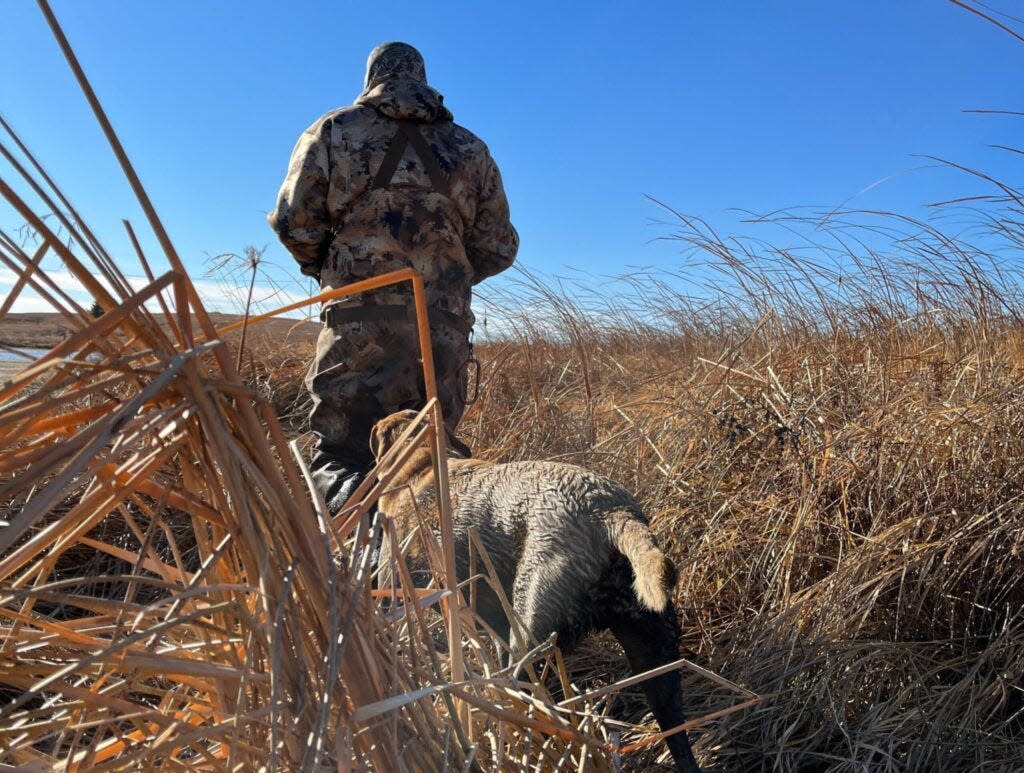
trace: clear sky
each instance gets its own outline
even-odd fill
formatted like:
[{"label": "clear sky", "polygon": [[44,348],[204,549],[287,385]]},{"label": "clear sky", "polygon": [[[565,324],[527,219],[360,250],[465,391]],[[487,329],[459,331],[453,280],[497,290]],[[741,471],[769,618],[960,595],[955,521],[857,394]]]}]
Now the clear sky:
[{"label": "clear sky", "polygon": [[[336,2],[250,0],[246,2],[54,0],[53,6],[190,270],[200,275],[206,256],[269,244],[266,258],[290,274],[288,257],[265,223],[295,139],[320,113],[351,102],[360,91],[366,55],[379,42],[397,39],[415,44],[426,57],[428,76],[460,122],[485,139],[501,167],[521,241],[520,263],[543,275],[581,269],[596,276],[621,273],[634,265],[672,269],[679,260],[677,244],[656,240],[672,230],[647,195],[714,223],[730,223],[729,207],[761,211],[796,205],[883,207],[902,210],[964,191],[948,171],[914,169],[928,163],[914,154],[944,156],[1013,179],[1020,162],[985,146],[1019,139],[1022,118],[965,114],[964,108],[1024,109],[1024,45],[948,2],[919,0],[593,3],[521,2],[512,3]],[[0,28],[0,108],[110,248],[133,270],[119,218],[129,216],[141,230],[144,221],[34,2],[5,0]]]}]

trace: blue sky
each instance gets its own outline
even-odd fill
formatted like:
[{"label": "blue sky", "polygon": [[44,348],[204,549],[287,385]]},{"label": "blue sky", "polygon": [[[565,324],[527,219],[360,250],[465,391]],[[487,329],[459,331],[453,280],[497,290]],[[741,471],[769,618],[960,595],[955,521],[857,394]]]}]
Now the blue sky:
[{"label": "blue sky", "polygon": [[[597,277],[648,265],[671,270],[679,263],[679,245],[657,239],[673,230],[646,195],[730,229],[735,222],[730,207],[761,211],[796,205],[849,206],[910,210],[923,203],[965,193],[962,177],[926,166],[915,154],[940,155],[1014,181],[1021,163],[987,144],[1015,144],[1021,118],[965,114],[964,108],[1024,109],[1024,45],[948,2],[919,0],[839,2],[462,3],[246,2],[141,2],[54,0],[53,6],[190,270],[199,276],[209,255],[263,245],[281,277],[299,276],[265,223],[297,135],[324,111],[351,102],[360,90],[366,55],[379,42],[401,38],[424,52],[431,83],[443,93],[457,120],[485,139],[501,167],[522,244],[519,262],[536,273],[555,274],[577,269]],[[0,34],[0,108],[130,273],[136,272],[119,221],[126,215],[141,229],[144,221],[34,2],[7,2]]]}]

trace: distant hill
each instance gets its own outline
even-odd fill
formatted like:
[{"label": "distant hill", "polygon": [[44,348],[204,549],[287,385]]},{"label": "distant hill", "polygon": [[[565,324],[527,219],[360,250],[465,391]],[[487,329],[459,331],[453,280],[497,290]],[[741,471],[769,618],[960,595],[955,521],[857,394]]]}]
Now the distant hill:
[{"label": "distant hill", "polygon": [[[0,344],[16,347],[49,349],[61,342],[73,329],[62,315],[55,313],[10,313],[0,320]],[[283,345],[292,345],[314,341],[320,329],[320,324],[287,318],[277,318],[253,324],[248,335],[264,340],[274,340]],[[243,316],[235,314],[209,313],[214,326],[222,327],[241,320]],[[230,340],[239,334],[235,333],[226,336]]]}]

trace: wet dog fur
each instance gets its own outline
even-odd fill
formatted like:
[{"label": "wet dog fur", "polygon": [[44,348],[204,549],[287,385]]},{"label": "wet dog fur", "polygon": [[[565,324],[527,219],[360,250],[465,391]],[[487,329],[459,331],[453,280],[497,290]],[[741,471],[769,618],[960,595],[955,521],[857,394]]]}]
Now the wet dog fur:
[{"label": "wet dog fur", "polygon": [[[656,543],[638,504],[620,485],[577,466],[552,462],[521,462],[495,464],[473,459],[448,459],[458,580],[469,576],[469,529],[474,526],[496,569],[504,591],[533,643],[543,641],[554,631],[560,647],[567,652],[589,631],[609,629],[622,645],[633,673],[640,673],[678,658],[679,628],[671,597],[676,571]],[[380,511],[394,519],[400,540],[420,523],[418,512],[431,513],[434,491],[429,450],[425,446],[416,450],[378,502]],[[643,682],[645,694],[659,725],[666,730],[684,722],[679,674],[674,671]],[[371,434],[371,449],[379,461],[417,413],[403,410],[380,421]],[[497,595],[483,582],[477,591],[477,612],[496,633],[510,641],[510,625]],[[685,731],[666,740],[679,771],[698,771]],[[409,552],[410,569],[426,566],[414,543]]]}]

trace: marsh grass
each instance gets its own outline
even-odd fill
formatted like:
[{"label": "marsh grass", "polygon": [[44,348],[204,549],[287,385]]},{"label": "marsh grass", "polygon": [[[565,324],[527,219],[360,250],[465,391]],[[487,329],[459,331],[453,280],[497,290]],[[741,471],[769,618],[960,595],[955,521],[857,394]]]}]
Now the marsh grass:
[{"label": "marsh grass", "polygon": [[[1024,732],[1024,628],[1021,553],[1024,543],[1024,327],[1022,323],[1020,194],[1004,184],[995,196],[974,203],[955,237],[934,223],[877,212],[833,212],[821,217],[790,213],[755,219],[759,226],[784,226],[799,250],[751,238],[723,238],[700,220],[677,216],[679,246],[704,273],[686,296],[673,277],[634,277],[613,304],[570,288],[561,295],[527,277],[516,287],[519,305],[530,309],[517,338],[483,347],[485,377],[479,403],[468,412],[461,429],[481,455],[496,459],[546,458],[572,460],[622,481],[638,495],[682,572],[676,598],[685,627],[684,647],[712,669],[770,698],[763,707],[724,721],[702,738],[714,759],[730,768],[924,770],[1019,769],[1024,763],[1019,740]],[[700,711],[702,695],[690,694],[691,711]]]},{"label": "marsh grass", "polygon": [[[490,318],[507,319],[506,331],[477,346],[483,365],[478,400],[467,412],[459,431],[480,456],[493,460],[556,459],[578,463],[621,481],[638,496],[681,572],[676,598],[684,628],[683,650],[714,671],[769,698],[762,707],[723,720],[698,737],[707,761],[732,769],[1010,770],[1024,766],[1019,740],[1024,732],[1024,583],[1020,569],[1024,538],[1024,328],[1022,196],[1010,185],[993,183],[994,193],[932,207],[925,220],[877,211],[786,212],[748,218],[743,236],[723,236],[699,219],[671,213],[685,269],[680,275],[644,272],[619,278],[599,291],[577,281],[546,282],[525,273],[481,298]],[[605,636],[587,643],[569,665],[584,683],[622,677],[625,666]],[[704,713],[719,696],[701,694],[708,686],[686,680],[690,714]],[[269,391],[287,394],[293,416],[299,401],[280,381]],[[643,716],[643,702],[623,703],[632,720]],[[654,753],[629,764],[653,765]]]},{"label": "marsh grass", "polygon": [[[766,697],[761,705],[712,723],[694,735],[701,762],[727,770],[1017,770],[1024,767],[1024,618],[1022,611],[1024,326],[1020,276],[1024,205],[1016,188],[963,168],[993,192],[945,203],[928,218],[869,211],[785,212],[751,218],[744,236],[722,235],[702,220],[670,212],[685,266],[681,276],[634,272],[610,291],[522,278],[485,299],[513,325],[478,348],[483,364],[479,396],[460,429],[481,456],[498,461],[544,458],[573,461],[616,478],[636,493],[681,572],[675,599],[684,626],[683,649],[702,665]],[[608,748],[583,745],[608,741],[604,702],[568,718],[553,707],[548,682],[565,694],[619,679],[625,666],[606,636],[587,640],[566,669],[551,648],[534,652],[539,679],[513,685],[501,671],[499,655],[467,611],[463,643],[470,679],[456,689],[435,643],[449,634],[431,602],[382,605],[369,592],[368,520],[336,535],[308,497],[281,431],[303,432],[300,378],[309,354],[252,333],[232,355],[194,341],[213,328],[182,274],[161,278],[181,324],[161,324],[131,291],[120,271],[73,211],[67,228],[91,264],[63,254],[66,264],[110,279],[99,321],[80,313],[10,237],[0,240],[0,257],[41,289],[99,358],[87,363],[57,353],[37,376],[5,384],[3,510],[12,549],[38,548],[3,560],[0,760],[17,766],[130,768],[134,766],[314,768],[320,765],[423,769],[609,767]],[[692,717],[720,708],[734,698],[687,675],[687,710]],[[446,691],[477,708],[475,734],[461,724]],[[613,716],[641,720],[644,703],[622,693]],[[650,769],[663,753],[655,748],[624,760],[632,769]],[[56,251],[66,240],[39,221],[34,227]],[[62,208],[47,200],[43,217]]]}]

